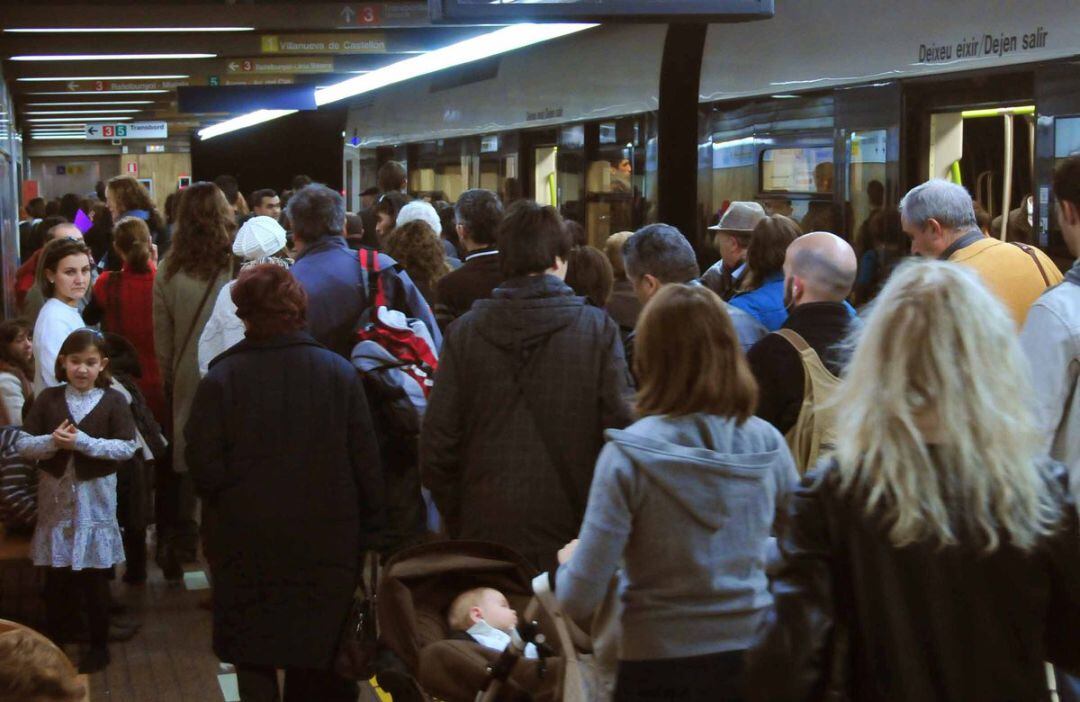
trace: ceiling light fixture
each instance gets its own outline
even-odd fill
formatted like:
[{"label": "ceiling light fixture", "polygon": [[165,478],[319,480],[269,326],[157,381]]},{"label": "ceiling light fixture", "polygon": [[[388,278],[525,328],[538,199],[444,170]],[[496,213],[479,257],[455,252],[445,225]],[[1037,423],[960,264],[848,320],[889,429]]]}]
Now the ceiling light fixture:
[{"label": "ceiling light fixture", "polygon": [[2,30],[6,33],[152,33],[175,32],[245,32],[254,31],[255,27],[226,27],[107,27],[85,28],[9,28]]},{"label": "ceiling light fixture", "polygon": [[215,58],[218,54],[210,53],[162,53],[160,54],[96,54],[18,55],[10,57],[11,61],[35,62],[54,61],[101,61],[122,60],[178,60]]},{"label": "ceiling light fixture", "polygon": [[137,113],[143,111],[140,109],[92,109],[88,110],[32,110],[23,112],[24,115],[84,115],[97,114],[120,113]]},{"label": "ceiling light fixture", "polygon": [[323,105],[378,89],[389,85],[463,64],[505,53],[588,29],[598,25],[582,23],[560,24],[526,24],[509,26],[410,58],[405,59],[317,91],[315,95],[317,105]]},{"label": "ceiling light fixture", "polygon": [[[597,24],[576,23],[572,24],[519,24],[506,27],[382,67],[315,91],[316,104],[320,106],[365,93],[396,83],[452,67],[497,55],[592,28]],[[258,110],[200,130],[198,134],[203,140],[265,122],[295,112],[288,110]]]},{"label": "ceiling light fixture", "polygon": [[262,109],[236,117],[200,130],[198,134],[201,139],[206,140],[230,132],[252,126],[297,112],[297,110],[274,110]]},{"label": "ceiling light fixture", "polygon": [[32,123],[44,123],[48,122],[65,123],[100,122],[106,122],[132,120],[133,118],[129,116],[121,116],[119,117],[88,117],[80,119],[70,118],[29,118],[25,121]]},{"label": "ceiling light fixture", "polygon": [[36,140],[62,140],[85,139],[85,133],[57,134],[31,134],[29,139]]},{"label": "ceiling light fixture", "polygon": [[114,95],[131,94],[160,94],[172,92],[167,89],[145,89],[143,90],[120,90],[98,91],[45,91],[27,92],[26,95],[45,96],[62,96],[85,95],[94,95],[101,96],[104,94]]},{"label": "ceiling light fixture", "polygon": [[116,76],[75,76],[55,77],[51,76],[47,77],[21,77],[16,79],[17,82],[52,82],[75,81],[96,81],[101,80],[105,81],[134,80],[159,80],[182,79],[190,78],[190,75],[184,74],[170,74],[168,75],[140,75],[128,76],[124,75]]},{"label": "ceiling light fixture", "polygon": [[55,102],[36,102],[26,103],[26,107],[72,107],[95,106],[122,105],[147,105],[154,104],[154,100],[120,100],[118,101]]}]

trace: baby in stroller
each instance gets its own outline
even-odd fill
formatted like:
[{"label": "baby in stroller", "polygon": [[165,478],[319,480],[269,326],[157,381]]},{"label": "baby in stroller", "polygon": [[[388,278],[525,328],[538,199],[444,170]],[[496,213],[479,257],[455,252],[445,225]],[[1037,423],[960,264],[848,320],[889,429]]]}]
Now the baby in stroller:
[{"label": "baby in stroller", "polygon": [[[518,614],[510,605],[505,595],[497,589],[486,587],[477,587],[462,592],[452,601],[448,614],[448,622],[451,628],[450,639],[474,641],[492,649],[503,651],[510,645],[518,624]],[[523,654],[525,658],[534,659],[540,658],[536,647],[533,643],[527,643]]]},{"label": "baby in stroller", "polygon": [[[451,702],[473,702],[482,690],[501,702],[552,702],[563,699],[568,668],[576,665],[579,653],[589,641],[572,642],[558,633],[549,608],[534,601],[535,568],[514,551],[496,544],[462,541],[423,544],[399,553],[384,566],[377,590],[377,615],[381,654],[376,666],[379,686],[392,694],[395,702],[428,702],[434,698]],[[511,641],[514,627],[526,629],[533,619],[539,619],[539,628],[556,654],[540,659],[522,656],[512,663],[504,658],[509,647],[469,632],[481,620],[505,642]],[[493,689],[492,678],[497,675],[500,681]]]}]

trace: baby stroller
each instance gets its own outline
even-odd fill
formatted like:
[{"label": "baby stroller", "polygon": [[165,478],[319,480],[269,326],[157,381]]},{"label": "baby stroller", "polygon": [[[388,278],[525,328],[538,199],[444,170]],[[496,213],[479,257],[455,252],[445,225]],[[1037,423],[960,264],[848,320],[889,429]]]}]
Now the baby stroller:
[{"label": "baby stroller", "polygon": [[[453,702],[508,700],[544,702],[560,700],[590,702],[601,699],[589,638],[562,616],[547,585],[547,574],[542,574],[511,549],[485,542],[451,541],[421,545],[401,552],[386,565],[378,584],[377,614],[381,652],[377,675],[380,686],[392,694],[395,702],[425,702],[433,698]],[[452,640],[445,615],[456,594],[480,585],[502,591],[519,614],[524,637],[532,639],[529,623],[539,619],[534,642],[549,645],[556,655],[538,660],[520,657],[526,642],[515,640],[504,653],[471,641]],[[541,594],[534,595],[534,584]]]}]

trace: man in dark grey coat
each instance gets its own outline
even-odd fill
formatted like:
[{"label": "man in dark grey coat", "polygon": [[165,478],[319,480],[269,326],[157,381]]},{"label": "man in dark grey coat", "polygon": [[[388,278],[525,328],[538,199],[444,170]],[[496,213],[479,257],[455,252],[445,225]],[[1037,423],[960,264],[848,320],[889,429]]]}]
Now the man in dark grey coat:
[{"label": "man in dark grey coat", "polygon": [[617,326],[601,309],[591,307],[563,283],[570,244],[554,209],[523,200],[511,207],[497,234],[506,281],[494,291],[492,299],[480,300],[449,328],[421,434],[421,468],[424,484],[431,490],[452,538],[494,541],[515,549],[540,568],[554,568],[557,550],[577,535],[605,428],[624,428],[631,420],[628,373]]}]

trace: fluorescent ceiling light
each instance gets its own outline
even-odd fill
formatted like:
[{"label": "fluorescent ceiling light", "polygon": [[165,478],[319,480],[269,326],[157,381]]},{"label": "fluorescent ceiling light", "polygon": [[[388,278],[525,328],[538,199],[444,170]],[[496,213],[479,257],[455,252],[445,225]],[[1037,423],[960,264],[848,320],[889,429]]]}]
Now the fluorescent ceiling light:
[{"label": "fluorescent ceiling light", "polygon": [[[327,87],[317,88],[315,92],[316,104],[320,106],[423,75],[522,48],[594,27],[596,24],[576,23],[572,24],[519,24],[506,27],[376,69]],[[200,130],[198,134],[203,140],[265,122],[292,113],[296,110],[258,110]]]},{"label": "fluorescent ceiling light", "polygon": [[20,55],[13,56],[8,60],[17,61],[86,61],[109,60],[177,60],[215,58],[218,54],[210,53],[149,53],[145,54],[94,54]]},{"label": "fluorescent ceiling light", "polygon": [[139,109],[92,109],[90,110],[33,110],[24,112],[23,115],[83,115],[109,113],[137,113],[143,111]]},{"label": "fluorescent ceiling light", "polygon": [[143,90],[120,90],[98,91],[46,91],[28,92],[27,95],[48,96],[94,95],[100,96],[105,95],[136,94],[159,94],[171,92],[169,89],[147,89]]},{"label": "fluorescent ceiling light", "polygon": [[84,76],[48,77],[21,77],[16,79],[17,82],[50,82],[73,81],[90,81],[105,80],[109,81],[132,80],[156,80],[185,79],[190,78],[190,75],[184,74],[173,74],[171,75],[145,75],[123,76]]},{"label": "fluorescent ceiling light", "polygon": [[198,134],[201,139],[206,140],[230,132],[258,124],[297,112],[297,110],[274,110],[262,109],[236,117],[200,130]]},{"label": "fluorescent ceiling light", "polygon": [[62,140],[85,139],[85,133],[74,134],[74,133],[69,135],[53,135],[33,134],[29,135],[32,140]]},{"label": "fluorescent ceiling light", "polygon": [[97,101],[75,102],[36,102],[26,103],[26,107],[65,107],[70,106],[74,107],[91,106],[122,105],[145,105],[154,104],[154,100],[133,100],[127,101],[122,100],[118,101]]},{"label": "fluorescent ceiling light", "polygon": [[69,123],[96,122],[102,121],[107,122],[131,120],[134,118],[128,116],[123,116],[119,117],[88,117],[80,119],[76,118],[28,118],[27,121],[31,123],[44,123],[48,122]]},{"label": "fluorescent ceiling light", "polygon": [[7,33],[151,33],[174,32],[243,32],[254,31],[255,27],[101,27],[99,28],[13,28],[3,29]]},{"label": "fluorescent ceiling light", "polygon": [[316,91],[315,96],[317,105],[323,105],[372,91],[376,89],[455,66],[494,56],[585,30],[598,25],[584,23],[562,24],[526,24],[509,26],[376,69],[365,74]]}]

